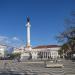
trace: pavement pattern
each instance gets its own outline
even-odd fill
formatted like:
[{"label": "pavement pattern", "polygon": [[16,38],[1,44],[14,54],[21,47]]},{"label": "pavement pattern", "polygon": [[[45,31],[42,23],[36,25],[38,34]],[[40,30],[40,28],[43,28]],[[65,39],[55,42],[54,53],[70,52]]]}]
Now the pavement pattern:
[{"label": "pavement pattern", "polygon": [[46,68],[45,65],[44,61],[33,61],[19,62],[8,60],[0,60],[0,75],[75,75],[75,62],[73,62],[70,60],[65,60],[63,59],[59,62],[57,63],[61,63],[65,66],[61,68]]}]

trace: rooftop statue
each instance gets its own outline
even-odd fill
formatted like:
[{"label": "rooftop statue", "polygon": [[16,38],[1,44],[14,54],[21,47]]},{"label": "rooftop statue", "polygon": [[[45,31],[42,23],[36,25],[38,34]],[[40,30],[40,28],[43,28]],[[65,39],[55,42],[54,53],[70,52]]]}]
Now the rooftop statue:
[{"label": "rooftop statue", "polygon": [[30,22],[30,18],[31,17],[27,16],[27,22]]}]

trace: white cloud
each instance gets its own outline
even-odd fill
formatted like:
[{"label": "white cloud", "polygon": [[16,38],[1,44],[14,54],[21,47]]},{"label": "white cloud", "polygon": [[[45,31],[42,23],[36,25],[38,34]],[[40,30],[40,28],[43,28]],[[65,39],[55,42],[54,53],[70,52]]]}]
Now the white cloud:
[{"label": "white cloud", "polygon": [[12,42],[9,40],[4,41],[8,44],[10,44]]},{"label": "white cloud", "polygon": [[15,37],[14,37],[11,39],[18,41],[19,41],[19,38]]},{"label": "white cloud", "polygon": [[18,38],[19,37],[14,37],[10,38],[6,36],[0,36],[0,44],[5,44],[9,46],[18,47],[23,44],[23,41]]},{"label": "white cloud", "polygon": [[0,41],[2,41],[8,39],[8,37],[4,36],[0,36]]},{"label": "white cloud", "polygon": [[8,37],[4,36],[0,36],[0,44],[6,44],[8,39]]}]

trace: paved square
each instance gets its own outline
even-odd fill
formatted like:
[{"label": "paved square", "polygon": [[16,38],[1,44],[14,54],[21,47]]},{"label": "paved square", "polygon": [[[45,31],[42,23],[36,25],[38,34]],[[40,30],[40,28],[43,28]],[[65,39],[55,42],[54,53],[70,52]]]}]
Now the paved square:
[{"label": "paved square", "polygon": [[25,74],[30,75],[75,75],[75,62],[73,62],[69,60],[64,60],[64,59],[60,62],[65,66],[61,68],[45,68],[45,65],[43,61],[39,61],[33,62],[34,61],[22,62],[18,62],[7,60],[0,60],[0,73],[3,72],[8,72],[6,71],[11,72],[13,73],[16,74],[18,73],[18,75],[20,74],[21,75],[27,75]]}]

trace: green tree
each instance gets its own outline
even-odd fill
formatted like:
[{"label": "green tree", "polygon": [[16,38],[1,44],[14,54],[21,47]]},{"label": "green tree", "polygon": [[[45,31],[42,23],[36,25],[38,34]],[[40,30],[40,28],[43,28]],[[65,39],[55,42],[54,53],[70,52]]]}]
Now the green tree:
[{"label": "green tree", "polygon": [[11,53],[13,54],[8,54],[9,59],[15,59],[20,58],[21,54],[22,53]]}]

